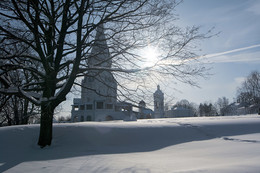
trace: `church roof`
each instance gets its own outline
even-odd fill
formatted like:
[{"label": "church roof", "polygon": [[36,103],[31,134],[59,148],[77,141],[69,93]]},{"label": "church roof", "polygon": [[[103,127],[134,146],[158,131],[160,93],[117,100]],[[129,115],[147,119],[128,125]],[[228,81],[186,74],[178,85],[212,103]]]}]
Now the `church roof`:
[{"label": "church roof", "polygon": [[146,103],[142,100],[138,103],[140,104],[144,104]]},{"label": "church roof", "polygon": [[160,89],[160,87],[161,86],[157,85],[157,89],[154,94],[155,95],[163,95],[163,93]]}]

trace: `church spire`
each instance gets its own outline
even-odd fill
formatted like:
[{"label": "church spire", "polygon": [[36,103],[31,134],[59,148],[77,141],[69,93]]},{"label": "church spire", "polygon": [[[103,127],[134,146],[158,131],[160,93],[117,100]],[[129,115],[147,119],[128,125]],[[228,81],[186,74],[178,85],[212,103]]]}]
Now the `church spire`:
[{"label": "church spire", "polygon": [[105,40],[104,27],[103,23],[102,23],[97,27],[96,32],[95,42],[96,41],[98,41],[99,42],[103,40],[104,41]]},{"label": "church spire", "polygon": [[110,56],[109,49],[107,44],[105,35],[104,31],[104,27],[102,23],[97,27],[96,32],[95,40],[94,42],[89,60],[89,65],[96,66],[111,67],[112,61]]}]

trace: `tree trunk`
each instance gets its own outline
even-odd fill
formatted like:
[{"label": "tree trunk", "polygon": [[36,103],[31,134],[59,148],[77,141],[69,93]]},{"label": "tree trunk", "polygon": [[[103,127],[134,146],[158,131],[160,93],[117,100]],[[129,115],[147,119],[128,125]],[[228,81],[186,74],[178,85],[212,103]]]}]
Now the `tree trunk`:
[{"label": "tree trunk", "polygon": [[52,137],[52,128],[53,124],[52,124],[54,112],[54,108],[53,107],[50,103],[46,102],[43,102],[41,105],[41,116],[40,129],[40,133],[38,143],[38,145],[42,147],[42,148],[48,145],[50,146],[51,145]]},{"label": "tree trunk", "polygon": [[28,115],[28,111],[29,101],[28,100],[24,100],[23,110],[24,108],[23,113],[21,119],[22,123],[21,121],[21,124],[28,124],[28,119],[29,119]]},{"label": "tree trunk", "polygon": [[6,115],[8,126],[14,125],[12,123],[12,120],[9,115],[9,111],[7,114],[6,112]]},{"label": "tree trunk", "polygon": [[13,104],[14,102],[14,121],[15,125],[19,125],[20,123],[19,112],[18,107],[19,109],[19,104],[17,98],[16,97],[12,98],[14,99]]}]

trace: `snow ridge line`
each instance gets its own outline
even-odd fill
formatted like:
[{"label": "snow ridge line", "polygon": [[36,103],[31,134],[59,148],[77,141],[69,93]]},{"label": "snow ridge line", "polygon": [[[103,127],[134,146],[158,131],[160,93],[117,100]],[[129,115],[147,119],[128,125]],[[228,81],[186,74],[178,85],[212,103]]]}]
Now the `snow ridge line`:
[{"label": "snow ridge line", "polygon": [[260,141],[256,140],[246,140],[233,138],[227,137],[221,137],[221,139],[228,141],[242,142],[251,143],[260,143]]},{"label": "snow ridge line", "polygon": [[217,138],[217,136],[213,134],[209,133],[205,131],[199,126],[187,123],[181,123],[177,122],[178,125],[188,128],[192,128],[200,133],[201,133],[207,137],[212,138]]}]

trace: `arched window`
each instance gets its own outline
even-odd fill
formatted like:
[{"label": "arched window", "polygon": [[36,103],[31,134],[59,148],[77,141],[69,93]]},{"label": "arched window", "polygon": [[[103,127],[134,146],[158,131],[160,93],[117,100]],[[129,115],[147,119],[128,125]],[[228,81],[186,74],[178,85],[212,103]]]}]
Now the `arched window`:
[{"label": "arched window", "polygon": [[81,116],[81,122],[85,121],[84,120],[84,116]]},{"label": "arched window", "polygon": [[73,120],[73,122],[78,122],[78,116],[75,116]]},{"label": "arched window", "polygon": [[92,117],[89,115],[88,114],[86,122],[87,121],[92,121]]},{"label": "arched window", "polygon": [[106,121],[110,121],[113,120],[113,117],[109,115],[107,116],[106,117]]}]

